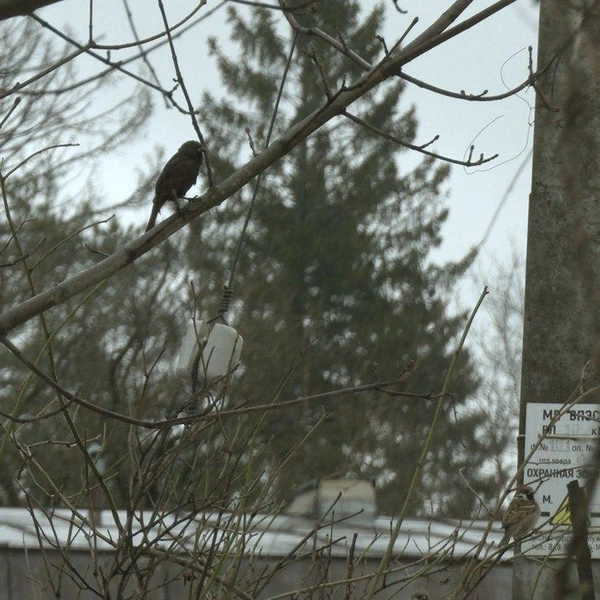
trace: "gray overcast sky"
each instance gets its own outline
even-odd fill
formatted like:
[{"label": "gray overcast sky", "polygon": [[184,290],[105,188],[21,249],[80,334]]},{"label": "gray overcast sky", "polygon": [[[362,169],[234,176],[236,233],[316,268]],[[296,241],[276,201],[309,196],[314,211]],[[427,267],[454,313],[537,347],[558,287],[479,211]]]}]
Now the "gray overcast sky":
[{"label": "gray overcast sky", "polygon": [[[524,251],[531,161],[527,159],[532,147],[534,94],[530,91],[499,102],[476,103],[450,99],[412,87],[408,93],[409,98],[417,105],[421,136],[424,140],[436,133],[440,134],[439,148],[460,158],[473,142],[477,151],[488,155],[499,153],[498,159],[490,164],[467,170],[462,167],[453,167],[450,191],[450,221],[446,228],[444,250],[453,257],[461,255],[481,240],[504,194],[523,162],[527,162],[492,231],[484,249],[484,255],[491,253],[499,257],[510,252],[512,243]],[[537,6],[529,0],[521,0],[490,19],[411,64],[407,72],[440,87],[456,91],[500,93],[520,83],[527,77],[528,53],[527,47],[531,45],[535,53],[537,46]],[[430,23],[448,3],[439,1],[420,2],[413,0],[402,3],[404,7],[421,13],[423,23]],[[492,2],[473,2],[471,14]]]},{"label": "gray overcast sky", "polygon": [[[409,85],[404,104],[416,103],[420,126],[417,143],[424,143],[439,133],[440,139],[433,148],[443,154],[462,159],[471,143],[475,143],[476,153],[500,154],[494,163],[470,170],[455,166],[448,186],[449,222],[444,231],[445,241],[439,258],[459,258],[481,240],[507,188],[532,147],[533,94],[529,92],[500,102],[476,103],[450,99]],[[500,93],[526,79],[528,62],[527,46],[537,44],[537,5],[531,0],[518,0],[515,4],[411,64],[406,72],[437,86],[455,91]],[[156,97],[154,114],[145,135],[106,160],[99,173],[98,189],[114,202],[136,187],[135,171],[158,145],[169,156],[183,140],[194,137],[188,119],[172,109],[166,109],[163,101]],[[218,77],[207,53],[206,38],[212,34],[227,48],[229,31],[225,21],[225,9],[220,9],[206,21],[200,35],[198,29],[176,41],[183,71],[194,99],[205,89],[218,90]],[[512,243],[523,251],[525,247],[527,204],[530,180],[530,159],[505,205],[484,248],[483,265],[490,255],[501,260],[510,254]],[[452,3],[448,0],[401,0],[400,5],[409,12],[406,16],[396,13],[390,1],[384,38],[391,44],[416,15],[420,20],[414,30],[415,35],[426,27]],[[94,23],[95,35],[104,43],[118,43],[132,40],[121,0],[105,0],[95,3]],[[38,13],[56,26],[67,27],[78,40],[87,40],[88,3],[80,0],[65,0]],[[161,24],[157,3],[146,0],[128,0],[141,36],[159,32]],[[172,76],[172,65],[166,48],[152,57],[164,85]],[[173,23],[194,6],[193,0],[173,0],[165,3]],[[467,16],[492,4],[491,0],[475,0]],[[86,59],[81,59],[81,69],[99,68]],[[202,10],[210,10],[220,5],[218,1],[210,0]],[[372,7],[372,0],[363,0],[363,6]],[[139,218],[145,222],[146,213]]]}]

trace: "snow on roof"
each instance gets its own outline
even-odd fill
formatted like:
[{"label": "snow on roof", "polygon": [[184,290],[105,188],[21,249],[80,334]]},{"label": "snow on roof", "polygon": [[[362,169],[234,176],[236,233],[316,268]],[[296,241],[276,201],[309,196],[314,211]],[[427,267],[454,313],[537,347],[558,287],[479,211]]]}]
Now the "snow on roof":
[{"label": "snow on roof", "polygon": [[[118,511],[115,516],[108,510],[99,511],[58,509],[51,512],[21,508],[0,508],[0,547],[21,549],[50,548],[68,548],[81,551],[91,549],[111,551],[124,531],[131,531],[134,539],[167,547],[174,551],[205,547],[216,542],[229,552],[241,548],[246,555],[284,556],[293,551],[303,548],[307,551],[331,546],[331,555],[346,557],[355,536],[355,553],[366,553],[374,558],[382,556],[388,546],[395,521],[388,517],[377,517],[370,527],[346,519],[331,524],[331,518],[320,523],[309,517],[283,514],[277,515],[227,512],[199,513],[192,516],[173,512],[166,514],[148,511],[135,513],[129,526],[125,511]],[[409,518],[404,520],[394,547],[394,555],[409,558],[448,552],[448,559],[461,559],[474,553],[488,526],[487,521],[462,522],[451,520]],[[486,539],[483,555],[497,547],[502,534],[499,523],[494,523]]]}]

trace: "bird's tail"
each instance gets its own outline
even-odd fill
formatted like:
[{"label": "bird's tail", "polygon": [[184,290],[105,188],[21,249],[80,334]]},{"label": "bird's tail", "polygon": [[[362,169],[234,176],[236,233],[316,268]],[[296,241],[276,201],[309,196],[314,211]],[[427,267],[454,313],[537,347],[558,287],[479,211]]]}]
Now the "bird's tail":
[{"label": "bird's tail", "polygon": [[153,202],[151,214],[145,231],[147,232],[148,231],[155,226],[156,221],[160,208],[157,203]]},{"label": "bird's tail", "polygon": [[503,536],[499,544],[498,548],[501,548],[509,543],[511,538],[511,533],[508,528],[505,531]]}]

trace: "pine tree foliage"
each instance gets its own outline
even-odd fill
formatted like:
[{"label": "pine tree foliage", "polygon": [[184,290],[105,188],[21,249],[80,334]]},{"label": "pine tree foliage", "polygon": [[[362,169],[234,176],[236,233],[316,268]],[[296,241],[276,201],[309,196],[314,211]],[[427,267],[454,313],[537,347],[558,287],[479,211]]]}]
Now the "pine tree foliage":
[{"label": "pine tree foliage", "polygon": [[[158,358],[164,358],[166,364],[172,364],[183,331],[178,315],[186,310],[185,301],[177,292],[181,283],[173,247],[166,243],[150,260],[138,263],[134,279],[129,273],[113,278],[110,285],[102,285],[94,294],[68,301],[45,316],[45,324],[51,338],[51,354],[39,323],[33,321],[19,331],[20,351],[46,373],[56,375],[60,385],[99,406],[119,413],[163,419],[183,396],[182,384],[172,377],[171,370],[154,365]],[[67,220],[54,207],[56,196],[47,197],[48,203],[33,195],[20,202],[12,195],[12,217],[21,224],[19,239],[25,249],[37,248],[27,262],[35,289],[46,289],[72,272],[88,267],[129,239],[133,232],[113,220],[90,227],[95,221],[92,208],[87,202],[71,210]],[[54,391],[9,354],[3,353],[3,387],[0,393],[2,411],[18,417],[23,421],[13,430],[17,440],[31,448],[34,459],[66,495],[85,488],[85,462],[79,449],[72,441],[72,435],[63,418],[42,418],[57,411],[61,406]],[[110,421],[98,414],[70,406],[72,417],[87,444],[96,444],[101,448],[115,498],[125,501],[131,464],[124,443],[129,429],[118,421]],[[32,462],[30,474],[26,470],[15,480],[16,469],[4,469],[3,501],[17,504],[21,485],[45,505],[53,489],[46,482],[33,484],[31,472],[37,472]],[[7,304],[30,288],[22,265],[18,264],[1,270],[6,286],[3,291]],[[11,256],[15,250],[10,242],[4,255]],[[154,385],[147,389],[148,373],[153,377]],[[8,232],[1,230],[1,239],[9,240]],[[5,465],[11,460],[4,455]]]},{"label": "pine tree foliage", "polygon": [[[443,190],[449,168],[426,158],[418,163],[401,148],[340,116],[268,171],[261,183],[234,280],[236,322],[245,339],[243,360],[246,370],[238,388],[239,399],[262,404],[393,377],[408,369],[411,376],[399,389],[416,393],[435,393],[439,389],[465,315],[451,316],[447,304],[448,292],[468,262],[432,265],[430,251],[440,245],[440,231],[447,217]],[[367,392],[359,396],[320,403],[307,401],[301,408],[268,414],[261,430],[264,472],[271,472],[299,440],[309,436],[292,460],[277,469],[275,498],[288,499],[293,488],[313,478],[346,475],[372,478],[379,486],[380,511],[392,514],[403,498],[404,490],[420,451],[432,414],[432,402]],[[278,31],[271,11],[255,9],[249,19],[231,8],[229,13],[237,55],[227,55],[215,39],[211,42],[227,92],[221,97],[204,95],[202,113],[218,177],[226,177],[250,151],[246,128],[256,146],[263,148],[292,41]],[[463,407],[478,382],[467,354],[460,361],[422,489],[414,506],[420,510],[462,513],[473,508],[472,495],[461,482],[458,470],[476,486],[490,486],[478,469],[487,450],[473,433],[485,415]],[[322,105],[327,93],[360,76],[359,67],[316,38],[298,39],[274,124],[274,136]],[[203,295],[209,306],[229,272],[242,223],[250,206],[251,185],[232,202],[221,208],[210,224],[197,226],[189,240],[188,259],[204,279]],[[382,6],[378,6],[358,21],[356,2],[326,2],[314,17],[321,28],[345,41],[371,62],[381,56],[382,46],[375,36],[380,33]],[[403,86],[397,81],[348,110],[371,124],[411,143],[415,139],[417,123],[414,109],[401,103]]]},{"label": "pine tree foliage", "polygon": [[[94,264],[132,238],[132,229],[98,215],[105,206],[94,191],[93,167],[99,153],[108,152],[139,131],[150,111],[149,95],[145,90],[110,106],[110,118],[90,108],[87,83],[78,84],[78,74],[72,63],[53,69],[70,51],[46,40],[31,20],[17,20],[0,26],[0,36],[6,50],[0,58],[0,87],[6,91],[26,79],[25,75],[48,69],[14,104],[14,95],[0,98],[1,115],[15,111],[0,129],[3,217],[0,221],[0,311],[8,308]],[[172,245],[166,244],[152,258],[135,266],[136,277],[124,273],[94,291],[103,299],[97,303],[94,293],[64,302],[60,307],[22,326],[13,339],[23,355],[69,390],[77,390],[98,405],[120,412],[160,417],[174,400],[163,392],[141,407],[151,394],[144,394],[147,373],[158,356],[172,357],[181,333],[173,316],[176,304],[171,293],[178,285]],[[20,421],[4,420],[0,459],[0,502],[13,505],[22,504],[24,489],[43,504],[51,503],[57,488],[74,499],[86,485],[85,460],[60,412],[58,395],[3,347],[1,354],[0,412]],[[98,415],[69,406],[75,422],[81,428],[83,439],[103,447],[105,463],[113,468],[111,482],[116,498],[125,499],[128,485],[123,463],[125,427],[117,422],[108,424]],[[79,190],[73,184],[73,176],[85,178],[89,168],[92,176]],[[79,148],[50,148],[58,144],[84,141]],[[98,90],[111,78],[90,83]],[[22,460],[30,449],[32,460]],[[176,396],[177,384],[169,383]]]},{"label": "pine tree foliage", "polygon": [[[244,375],[220,402],[226,408],[266,403],[407,375],[396,390],[422,394],[439,392],[464,315],[450,315],[447,304],[448,292],[469,261],[436,265],[428,257],[441,241],[440,232],[447,215],[443,194],[448,168],[429,159],[422,160],[341,116],[292,152],[263,176],[233,282],[235,293],[231,315],[244,339]],[[198,510],[212,500],[255,503],[288,500],[296,487],[314,478],[333,476],[371,477],[378,485],[379,512],[393,514],[399,505],[431,422],[433,401],[371,392],[319,402],[309,401],[293,409],[241,415],[184,432],[181,438],[135,430],[86,410],[69,408],[86,443],[100,445],[99,455],[114,502],[140,507],[149,501]],[[172,238],[89,296],[72,299],[47,314],[52,360],[38,322],[30,322],[20,331],[19,348],[47,372],[56,371],[59,382],[108,410],[154,420],[175,414],[190,393],[189,383],[178,380],[171,372],[187,320],[196,308],[212,317],[228,277],[254,185],[250,184],[239,195],[191,226],[189,234]],[[238,55],[230,58],[214,40],[211,44],[228,93],[222,98],[205,95],[201,117],[217,178],[225,177],[250,154],[247,129],[256,147],[263,148],[292,43],[294,50],[273,130],[275,136],[322,104],[327,94],[361,74],[357,66],[314,38],[291,40],[278,31],[272,13],[258,10],[248,20],[232,9],[229,14]],[[8,180],[11,209],[38,289],[46,289],[125,244],[135,233],[115,220],[89,227],[98,217],[93,189],[67,207],[63,188],[65,170],[28,170]],[[496,490],[478,468],[490,455],[480,428],[485,416],[466,401],[478,386],[468,354],[462,355],[413,511],[454,514],[473,512],[473,496],[463,484],[459,472],[484,496]],[[45,484],[42,474],[74,501],[84,498],[90,466],[75,446],[66,420],[41,419],[15,426],[10,434],[34,450],[35,461],[15,479],[7,468],[0,477],[2,502],[18,503],[21,486],[43,503],[52,502],[52,485]],[[332,35],[338,35],[372,62],[384,51],[377,38],[383,10],[379,6],[357,20],[355,3],[327,2],[313,18]],[[2,409],[25,420],[58,409],[56,394],[9,356],[0,394]],[[402,85],[397,81],[348,109],[372,125],[412,142],[417,129],[415,110],[402,102]],[[2,301],[8,306],[33,294],[22,263],[0,269]],[[16,254],[9,230],[2,225],[3,258]],[[72,105],[73,132],[87,123],[76,100]],[[5,464],[20,464],[14,444],[4,450]],[[35,98],[52,114],[52,93]],[[124,119],[130,133],[141,121]]]}]

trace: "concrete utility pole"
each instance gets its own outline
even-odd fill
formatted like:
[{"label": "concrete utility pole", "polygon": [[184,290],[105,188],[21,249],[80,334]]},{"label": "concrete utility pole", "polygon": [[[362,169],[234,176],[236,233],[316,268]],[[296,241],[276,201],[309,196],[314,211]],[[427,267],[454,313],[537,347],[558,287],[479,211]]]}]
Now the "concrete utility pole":
[{"label": "concrete utility pole", "polygon": [[[526,404],[532,402],[566,402],[576,391],[584,373],[598,373],[599,365],[597,350],[600,332],[600,0],[541,0],[538,69],[548,68],[538,87],[539,92],[536,103],[532,185],[529,212],[520,426],[519,465],[524,458],[523,439]],[[553,599],[555,586],[552,571],[537,561],[518,559],[514,563],[513,599]],[[584,383],[584,389],[588,389],[598,381],[593,377]],[[588,397],[585,402],[597,402],[599,397]],[[542,578],[537,579],[542,567]]]}]

